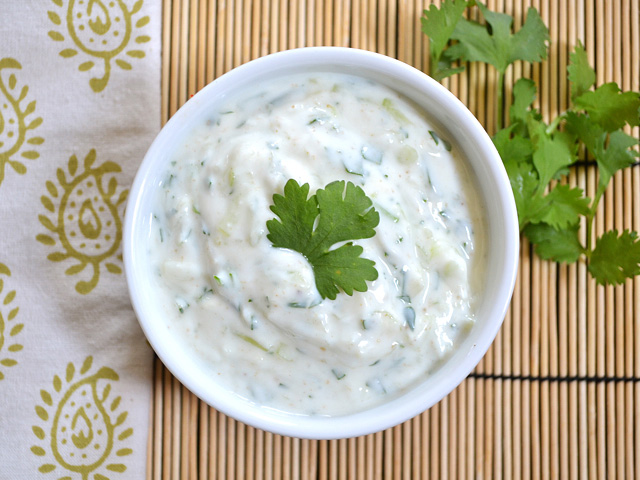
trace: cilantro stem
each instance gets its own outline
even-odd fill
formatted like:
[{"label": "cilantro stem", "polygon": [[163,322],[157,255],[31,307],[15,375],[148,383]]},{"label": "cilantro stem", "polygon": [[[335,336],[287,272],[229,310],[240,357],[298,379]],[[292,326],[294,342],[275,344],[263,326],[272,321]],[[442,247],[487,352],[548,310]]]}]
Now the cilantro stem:
[{"label": "cilantro stem", "polygon": [[497,101],[497,131],[504,129],[504,106],[503,102],[504,96],[504,84],[505,72],[501,71],[498,71]]},{"label": "cilantro stem", "polygon": [[592,233],[594,216],[590,214],[587,216],[586,235],[586,245],[583,252],[589,260],[591,253]]},{"label": "cilantro stem", "polygon": [[589,259],[593,250],[592,247],[592,241],[593,223],[597,210],[599,202],[606,189],[607,185],[600,185],[596,191],[596,195],[593,201],[589,212],[586,216],[587,221],[586,234],[586,247],[584,251],[585,256]]},{"label": "cilantro stem", "polygon": [[567,111],[563,112],[553,119],[544,132],[548,135],[552,135],[558,128],[560,124],[566,117]]}]

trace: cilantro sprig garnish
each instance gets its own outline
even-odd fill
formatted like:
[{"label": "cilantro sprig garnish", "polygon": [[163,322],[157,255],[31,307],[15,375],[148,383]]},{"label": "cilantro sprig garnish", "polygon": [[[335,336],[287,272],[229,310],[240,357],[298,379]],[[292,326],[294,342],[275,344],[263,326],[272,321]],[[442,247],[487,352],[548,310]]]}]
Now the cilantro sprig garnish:
[{"label": "cilantro sprig garnish", "polygon": [[[549,33],[535,8],[529,8],[523,27],[512,33],[513,18],[508,15],[491,11],[477,1],[444,0],[440,9],[433,6],[424,12],[422,31],[430,37],[431,69],[435,78],[441,79],[464,70],[456,61],[492,64],[498,72],[497,93],[497,118],[498,130],[493,139],[505,165],[515,198],[521,232],[530,240],[541,258],[570,263],[586,258],[589,271],[598,283],[615,285],[640,274],[640,240],[636,232],[611,230],[593,240],[593,224],[599,202],[616,172],[637,164],[638,140],[624,132],[624,128],[640,125],[640,93],[623,91],[613,82],[595,87],[596,77],[582,44],[574,48],[567,71],[571,87],[571,107],[547,124],[538,110],[533,107],[537,92],[536,84],[528,79],[520,79],[512,86],[513,100],[509,109],[508,126],[504,126],[503,112],[505,71],[514,61],[539,62],[547,57]],[[565,180],[570,168],[580,159],[579,152],[586,152],[582,158],[594,159],[598,174],[598,182],[594,198],[587,197],[581,188],[568,186]],[[480,8],[485,24],[463,18],[464,11],[475,4]],[[585,242],[580,242],[580,225],[585,225]]]},{"label": "cilantro sprig garnish", "polygon": [[[279,218],[267,221],[268,237],[274,247],[290,249],[300,253],[305,257],[313,268],[316,286],[322,298],[335,299],[340,289],[349,295],[356,291],[362,292],[367,291],[367,281],[375,281],[378,276],[374,261],[360,257],[364,250],[361,246],[353,244],[353,240],[364,239],[373,237],[380,218],[371,201],[362,189],[350,182],[338,181],[332,182],[309,197],[309,184],[300,185],[291,178],[284,187],[284,195],[274,194],[271,209]],[[332,249],[336,244],[346,242],[337,248]]]},{"label": "cilantro sprig garnish", "polygon": [[[430,54],[432,75],[439,80],[463,71],[463,67],[452,67],[453,63],[458,60],[465,62],[481,62],[493,65],[498,72],[498,84],[497,88],[498,102],[502,105],[505,73],[509,65],[518,60],[533,62],[538,62],[546,58],[549,34],[547,29],[535,8],[529,8],[524,24],[518,32],[511,33],[513,18],[506,14],[491,11],[481,2],[457,0],[450,0],[442,3],[440,11],[433,4],[429,10],[425,10],[422,20],[422,31],[430,37]],[[465,19],[462,15],[467,8],[477,4],[487,24]],[[502,122],[502,112],[498,109],[498,123]],[[451,44],[451,40],[457,41]]]},{"label": "cilantro sprig garnish", "polygon": [[462,20],[462,14],[468,6],[469,2],[462,0],[452,0],[442,4],[440,9],[434,4],[424,11],[424,15],[421,19],[422,27],[423,31],[430,37],[430,51],[431,73],[433,77],[439,80],[460,72],[464,70],[464,67],[451,67],[454,60],[450,55],[444,55],[445,50],[459,21]]}]

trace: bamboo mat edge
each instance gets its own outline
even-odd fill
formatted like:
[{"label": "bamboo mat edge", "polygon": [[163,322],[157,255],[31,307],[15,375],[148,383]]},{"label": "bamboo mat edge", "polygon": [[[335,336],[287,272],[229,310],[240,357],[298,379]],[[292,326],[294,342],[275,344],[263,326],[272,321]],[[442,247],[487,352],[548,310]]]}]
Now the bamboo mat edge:
[{"label": "bamboo mat edge", "polygon": [[[423,415],[387,431],[356,439],[314,442],[271,435],[230,420],[199,401],[156,360],[148,455],[148,479],[264,478],[633,478],[640,469],[640,284],[637,279],[617,288],[598,287],[588,278],[585,265],[559,266],[538,260],[524,242],[517,286],[505,323],[494,344],[472,375],[451,395]],[[164,123],[186,99],[222,73],[253,58],[287,48],[311,45],[341,45],[372,50],[398,58],[428,73],[428,40],[420,34],[419,17],[430,1],[401,1],[163,0],[162,115]],[[524,75],[550,87],[541,90],[536,104],[546,118],[566,109],[568,100],[565,70],[570,49],[579,39],[585,44],[591,64],[596,67],[598,84],[616,80],[624,90],[640,90],[640,14],[637,0],[604,1],[588,0],[487,1],[489,8],[513,14],[518,29],[529,6],[537,7],[552,36],[549,61],[535,66],[516,64],[508,73],[507,83]],[[640,231],[640,167],[617,174],[598,211],[597,230],[630,228]],[[491,133],[495,128],[495,110],[490,86],[495,80],[495,72],[472,64],[466,73],[444,82],[472,111]],[[593,194],[597,183],[593,167],[578,167],[569,182]]]}]

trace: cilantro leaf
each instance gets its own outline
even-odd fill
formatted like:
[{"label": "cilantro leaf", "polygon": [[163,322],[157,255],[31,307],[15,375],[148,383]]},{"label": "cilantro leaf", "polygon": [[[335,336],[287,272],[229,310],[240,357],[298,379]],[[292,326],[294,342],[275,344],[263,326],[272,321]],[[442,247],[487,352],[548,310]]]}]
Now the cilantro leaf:
[{"label": "cilantro leaf", "polygon": [[[291,249],[304,255],[311,265],[314,271],[316,286],[322,298],[334,300],[341,289],[350,296],[354,291],[367,291],[366,281],[373,281],[379,276],[372,260],[360,257],[363,251],[362,247],[353,244],[351,240],[369,238],[375,235],[375,228],[379,222],[379,215],[362,189],[350,182],[338,181],[331,183],[308,198],[309,184],[300,185],[291,178],[284,187],[284,195],[274,194],[273,199],[274,204],[270,208],[280,218],[267,221],[268,237],[274,247]],[[338,242],[348,242],[336,249],[330,250]]]},{"label": "cilantro leaf", "polygon": [[572,111],[566,113],[566,130],[575,136],[584,143],[588,150],[595,155],[599,152],[604,152],[604,142],[606,138],[606,133],[603,128],[595,123],[586,115]]},{"label": "cilantro leaf", "polygon": [[541,183],[532,161],[533,147],[530,139],[518,133],[514,134],[520,123],[514,123],[498,132],[493,138],[494,145],[503,161],[511,186],[518,214],[519,226],[521,231],[531,222],[536,223],[540,222],[544,216],[547,205],[542,195],[546,186]]},{"label": "cilantro leaf", "polygon": [[613,175],[619,170],[634,164],[638,152],[632,149],[639,141],[620,130],[607,134],[603,127],[597,124],[587,115],[568,112],[566,118],[567,129],[580,139],[595,158],[599,168],[599,189],[605,189]]},{"label": "cilantro leaf", "polygon": [[510,121],[514,123],[518,122],[525,123],[529,114],[531,105],[532,105],[536,97],[537,90],[535,84],[531,79],[521,78],[514,84],[513,91],[513,102],[510,108],[509,113]]},{"label": "cilantro leaf", "polygon": [[338,248],[319,255],[313,259],[313,265],[317,288],[323,298],[335,299],[339,291],[338,287],[351,296],[354,290],[362,292],[367,290],[366,280],[373,281],[378,277],[373,261],[360,257],[363,251],[363,247],[348,243]]},{"label": "cilantro leaf", "polygon": [[609,136],[609,141],[607,147],[604,151],[595,153],[601,177],[607,178],[607,182],[619,170],[631,166],[634,162],[639,153],[631,148],[638,144],[638,140],[628,135],[622,131],[618,130],[613,132]]},{"label": "cilantro leaf", "polygon": [[527,15],[524,23],[519,31],[515,33],[511,39],[512,43],[510,50],[509,64],[517,60],[521,60],[529,62],[539,62],[547,58],[547,49],[550,38],[548,29],[542,20],[538,12],[535,8],[531,7],[527,10]]},{"label": "cilantro leaf", "polygon": [[317,202],[320,213],[318,224],[312,235],[310,244],[306,247],[309,256],[313,257],[317,251],[325,249],[339,242],[350,240],[369,238],[375,235],[375,228],[379,222],[379,214],[372,206],[372,202],[366,195],[362,189],[350,182],[345,185],[345,181],[337,181],[329,184],[323,189],[319,189],[316,193]]},{"label": "cilantro leaf", "polygon": [[574,99],[574,105],[580,109],[584,109],[589,115],[592,120],[602,127],[609,133],[622,128],[627,124],[631,126],[636,126],[640,125],[640,94],[636,92],[622,92],[616,83],[612,82],[600,86],[594,91],[589,91],[582,94]]},{"label": "cilantro leaf", "polygon": [[541,184],[545,186],[559,173],[563,173],[568,166],[575,162],[576,158],[576,149],[575,138],[565,132],[557,132],[552,135],[546,134],[546,124],[529,115],[527,125],[533,148],[533,162],[538,172]]},{"label": "cilantro leaf", "polygon": [[558,185],[548,194],[544,198],[548,206],[542,217],[542,221],[557,229],[564,229],[579,222],[580,215],[587,215],[590,210],[590,199],[585,197],[582,189],[575,187],[573,188],[567,185]]},{"label": "cilantro leaf", "polygon": [[589,260],[588,269],[599,284],[608,284],[615,285],[624,283],[625,279],[640,274],[640,241],[636,232],[624,231],[618,236],[617,230],[612,230],[604,233],[601,237],[597,239],[595,248]]},{"label": "cilantro leaf", "polygon": [[565,229],[558,230],[545,223],[529,224],[524,230],[524,233],[535,246],[537,254],[543,259],[548,259],[560,262],[575,263],[583,252],[583,250],[577,235],[579,226],[575,225]]},{"label": "cilantro leaf", "polygon": [[518,213],[520,230],[524,230],[527,224],[544,222],[559,230],[579,222],[579,215],[587,215],[590,210],[590,199],[584,196],[583,190],[578,188],[572,188],[566,185],[558,185],[547,194],[542,196],[546,185],[541,182],[530,159],[532,151],[531,143],[527,138],[517,135],[512,138],[505,138],[513,125],[497,133],[494,137],[494,142],[503,160],[511,185]]},{"label": "cilantro leaf", "polygon": [[517,164],[531,159],[533,152],[533,148],[530,139],[521,135],[512,135],[517,125],[513,124],[497,132],[493,138],[493,142],[500,155],[507,170],[511,164]]},{"label": "cilantro leaf", "polygon": [[540,182],[531,162],[520,162],[522,163],[505,165],[507,170],[515,200],[519,223],[519,227],[521,231],[531,222],[537,223],[542,220],[546,206],[543,198],[540,193]]},{"label": "cilantro leaf", "polygon": [[282,221],[268,220],[267,226],[270,233],[266,237],[274,243],[277,241],[279,247],[298,251],[298,241],[302,238],[308,238],[312,237],[314,221],[319,212],[315,195],[308,199],[309,187],[308,183],[300,186],[294,180],[289,180],[284,188],[284,195],[273,195],[274,206],[269,207]]},{"label": "cilantro leaf", "polygon": [[567,68],[569,80],[571,84],[571,99],[573,100],[589,90],[596,83],[596,74],[592,67],[589,65],[587,55],[585,50],[580,42],[574,49],[574,52],[570,54],[570,63]]},{"label": "cilantro leaf", "polygon": [[506,14],[490,11],[483,3],[477,2],[488,25],[484,26],[474,21],[470,21],[463,18],[457,24],[451,36],[460,42],[450,48],[450,55],[454,58],[459,58],[465,61],[478,61],[493,65],[499,72],[504,73],[509,65],[518,60],[522,60],[530,62],[538,62],[546,58],[549,33],[535,8],[529,8],[526,19],[521,29],[514,34],[510,33],[514,18]]},{"label": "cilantro leaf", "polygon": [[429,38],[430,57],[433,77],[440,80],[456,73],[463,71],[463,67],[455,68],[451,68],[451,61],[447,61],[442,55],[458,22],[462,18],[462,14],[469,4],[464,0],[445,0],[439,9],[433,4],[427,9],[423,10],[423,17],[421,18],[422,30]]}]

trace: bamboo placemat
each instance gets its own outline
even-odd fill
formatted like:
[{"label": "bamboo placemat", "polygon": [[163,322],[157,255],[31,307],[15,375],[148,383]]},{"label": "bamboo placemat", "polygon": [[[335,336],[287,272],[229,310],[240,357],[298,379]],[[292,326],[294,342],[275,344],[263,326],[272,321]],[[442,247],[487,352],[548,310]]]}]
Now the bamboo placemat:
[{"label": "bamboo placemat", "polygon": [[[420,416],[387,431],[365,437],[336,441],[309,441],[268,434],[229,419],[196,399],[156,360],[148,461],[149,479],[374,479],[457,478],[514,479],[640,478],[640,283],[637,279],[617,288],[596,286],[583,264],[566,267],[538,260],[525,242],[522,247],[520,271],[513,299],[503,327],[493,345],[474,373],[444,400]],[[339,45],[374,50],[404,61],[428,73],[428,41],[420,31],[419,17],[431,1],[353,0],[163,0],[162,113],[164,122],[195,92],[224,72],[253,58],[287,48],[317,45]],[[507,84],[519,76],[531,77],[541,86],[537,106],[548,119],[568,107],[566,68],[569,53],[579,39],[585,44],[591,64],[596,67],[598,84],[614,80],[625,90],[640,90],[640,0],[488,0],[488,8],[512,14],[519,28],[529,5],[537,8],[550,30],[551,44],[549,60],[533,67],[517,64],[508,71]],[[640,167],[619,171],[601,204],[595,225],[599,232],[611,228],[640,230]],[[491,134],[495,129],[494,71],[472,64],[465,73],[444,82],[475,114]],[[587,163],[573,169],[570,181],[593,196],[596,186],[595,169]]]}]

